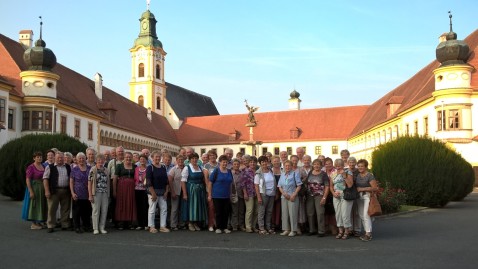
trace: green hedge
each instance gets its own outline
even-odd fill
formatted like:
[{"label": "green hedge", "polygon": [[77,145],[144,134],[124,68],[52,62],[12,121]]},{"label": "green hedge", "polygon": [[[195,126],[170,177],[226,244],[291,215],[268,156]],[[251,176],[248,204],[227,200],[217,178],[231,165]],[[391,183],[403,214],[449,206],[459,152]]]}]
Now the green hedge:
[{"label": "green hedge", "polygon": [[0,148],[0,176],[0,193],[15,200],[23,200],[26,185],[25,180],[25,171],[27,166],[33,162],[33,152],[40,151],[44,153],[43,160],[46,161],[46,151],[52,148],[56,148],[62,151],[71,153],[84,152],[88,146],[72,137],[62,134],[31,134],[10,141]]},{"label": "green hedge", "polygon": [[457,153],[440,141],[418,136],[411,137],[405,136],[388,143],[380,145],[372,154],[372,161],[374,174],[379,181],[388,183],[393,188],[406,190],[406,204],[413,205],[432,207],[441,207],[454,200],[461,200],[465,197],[473,190],[474,178],[474,172],[471,165]]}]

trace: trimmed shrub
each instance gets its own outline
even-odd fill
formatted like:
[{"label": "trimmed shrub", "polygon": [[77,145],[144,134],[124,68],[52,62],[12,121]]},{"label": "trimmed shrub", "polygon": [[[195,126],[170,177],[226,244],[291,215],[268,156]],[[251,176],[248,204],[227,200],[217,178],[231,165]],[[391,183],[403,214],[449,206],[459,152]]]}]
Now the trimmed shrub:
[{"label": "trimmed shrub", "polygon": [[374,174],[378,180],[394,189],[403,189],[406,193],[406,204],[431,207],[442,207],[452,200],[460,200],[467,196],[473,189],[474,179],[474,172],[470,164],[457,153],[440,141],[418,136],[411,137],[405,136],[388,143],[381,145],[372,153],[372,161]]},{"label": "trimmed shrub", "polygon": [[44,153],[44,162],[46,159],[46,151],[52,148],[57,148],[62,151],[75,153],[86,150],[87,145],[70,136],[63,134],[31,134],[10,141],[0,148],[0,174],[2,175],[0,178],[0,193],[15,200],[23,200],[25,188],[26,187],[25,176],[26,167],[34,161],[32,156],[35,151],[40,151]]}]

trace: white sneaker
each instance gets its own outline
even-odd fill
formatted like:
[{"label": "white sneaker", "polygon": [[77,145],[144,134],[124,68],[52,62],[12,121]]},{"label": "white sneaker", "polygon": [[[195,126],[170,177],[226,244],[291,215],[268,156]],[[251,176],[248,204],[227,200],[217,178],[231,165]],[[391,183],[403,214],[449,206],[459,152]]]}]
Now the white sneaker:
[{"label": "white sneaker", "polygon": [[215,232],[216,234],[220,234],[223,232],[219,229],[216,229]]},{"label": "white sneaker", "polygon": [[93,233],[94,235],[98,235],[99,233],[99,231],[98,230],[94,230]]},{"label": "white sneaker", "polygon": [[214,228],[213,227],[209,227],[209,230],[210,232],[214,232]]},{"label": "white sneaker", "polygon": [[107,234],[108,232],[107,231],[103,229],[104,230],[100,230],[101,234]]},{"label": "white sneaker", "polygon": [[224,233],[229,234],[231,233],[231,230],[227,229],[226,230],[225,228]]},{"label": "white sneaker", "polygon": [[285,236],[289,235],[290,232],[289,231],[285,231],[280,234],[281,236]]},{"label": "white sneaker", "polygon": [[291,232],[287,235],[290,237],[292,237],[296,236],[296,232]]}]

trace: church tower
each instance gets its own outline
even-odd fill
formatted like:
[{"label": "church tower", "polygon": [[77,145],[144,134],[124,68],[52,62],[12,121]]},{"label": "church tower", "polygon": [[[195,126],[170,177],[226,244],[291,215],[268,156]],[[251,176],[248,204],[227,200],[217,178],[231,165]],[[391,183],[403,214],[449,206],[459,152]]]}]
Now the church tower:
[{"label": "church tower", "polygon": [[158,38],[156,32],[156,20],[154,14],[150,12],[148,3],[148,9],[141,16],[139,20],[140,32],[134,43],[133,47],[130,49],[132,62],[132,76],[129,83],[130,89],[130,100],[146,108],[150,108],[154,112],[160,115],[164,115],[165,107],[165,103],[166,87],[164,77],[164,64],[166,53],[163,49],[162,44]]}]

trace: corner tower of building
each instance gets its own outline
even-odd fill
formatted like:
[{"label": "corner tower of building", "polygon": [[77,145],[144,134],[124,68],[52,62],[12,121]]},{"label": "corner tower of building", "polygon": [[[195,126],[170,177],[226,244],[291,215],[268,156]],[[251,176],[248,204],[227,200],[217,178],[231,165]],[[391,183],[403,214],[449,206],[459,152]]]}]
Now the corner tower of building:
[{"label": "corner tower of building", "polygon": [[435,101],[435,108],[437,120],[437,136],[435,137],[445,141],[461,143],[470,143],[472,140],[472,97],[473,91],[471,87],[471,78],[474,68],[467,63],[470,53],[469,46],[462,40],[457,40],[457,35],[452,28],[452,16],[450,13],[450,31],[445,36],[445,40],[441,40],[436,49],[436,57],[440,65],[434,72],[435,82],[435,90],[433,94]]},{"label": "corner tower of building", "polygon": [[149,9],[142,13],[139,22],[140,31],[138,36],[134,42],[133,46],[130,50],[132,62],[131,63],[132,76],[129,84],[130,88],[130,100],[161,115],[164,115],[164,111],[166,91],[166,86],[164,78],[164,64],[166,53],[163,49],[163,45],[157,36],[156,29],[157,19]]}]

